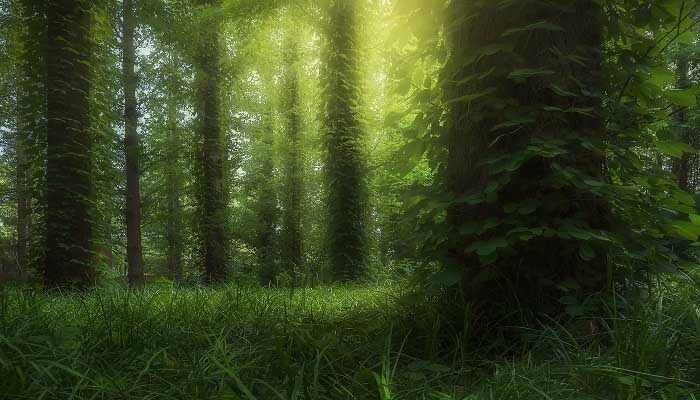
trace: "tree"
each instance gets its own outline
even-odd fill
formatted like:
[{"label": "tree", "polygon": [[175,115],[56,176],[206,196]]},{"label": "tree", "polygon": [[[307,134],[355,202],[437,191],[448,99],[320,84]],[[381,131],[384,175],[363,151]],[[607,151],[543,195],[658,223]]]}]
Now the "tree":
[{"label": "tree", "polygon": [[[680,44],[677,49],[676,64],[676,88],[679,90],[687,90],[691,85],[689,76],[690,60],[690,46],[684,44]],[[685,191],[691,191],[691,186],[690,180],[691,176],[690,171],[691,167],[690,163],[691,155],[684,152],[681,156],[673,161],[672,169],[680,188]],[[688,125],[689,121],[689,111],[687,107],[681,106],[675,106],[673,121],[676,126],[678,140],[684,143],[690,143],[690,137]]]},{"label": "tree", "polygon": [[358,64],[355,2],[348,0],[334,0],[330,6],[326,31],[324,104],[323,117],[325,126],[326,156],[325,166],[328,189],[327,205],[329,210],[328,228],[329,256],[335,279],[339,281],[350,281],[359,278],[363,271],[365,259],[365,224],[366,215],[365,161],[362,146],[362,128],[359,116]]},{"label": "tree", "polygon": [[276,283],[277,271],[275,257],[275,248],[277,213],[277,200],[274,185],[274,133],[271,114],[264,117],[262,139],[257,154],[259,155],[257,177],[257,185],[258,189],[256,209],[257,225],[257,255],[260,266],[260,282],[264,287]]},{"label": "tree", "polygon": [[303,241],[302,222],[303,172],[303,155],[300,108],[300,98],[298,76],[297,70],[299,61],[298,46],[294,37],[290,37],[284,50],[285,78],[284,99],[283,103],[286,126],[285,179],[283,214],[283,261],[285,270],[296,280],[301,273],[303,265],[302,252]]},{"label": "tree", "polygon": [[[221,82],[221,23],[214,17],[206,17],[201,21],[202,25],[196,51],[197,89],[197,109],[199,129],[202,140],[201,164],[202,176],[202,232],[205,281],[212,283],[220,283],[226,279],[226,267],[228,255],[228,240],[226,231],[227,215],[227,194],[224,175],[224,159],[225,147],[222,128],[220,88]],[[219,0],[199,0],[201,5],[214,6],[219,4]]]},{"label": "tree", "polygon": [[140,142],[137,128],[138,122],[136,90],[138,81],[135,71],[135,63],[136,59],[134,38],[136,21],[135,20],[133,0],[123,0],[123,16],[122,46],[123,58],[122,65],[123,71],[124,105],[126,171],[126,191],[127,256],[128,268],[128,281],[130,286],[141,286],[144,282],[144,273],[141,238],[141,207],[139,162]]},{"label": "tree", "polygon": [[585,296],[606,289],[611,272],[606,244],[611,215],[602,191],[606,183],[603,152],[605,132],[601,100],[603,84],[601,71],[602,11],[598,3],[585,0],[569,0],[557,2],[515,2],[503,4],[486,0],[453,2],[449,11],[448,36],[452,53],[447,72],[446,100],[450,107],[446,143],[447,157],[445,180],[452,206],[448,209],[449,239],[448,268],[456,268],[462,276],[462,290],[466,301],[485,307],[519,305],[536,311],[551,312],[558,309],[558,299],[566,293],[571,297]]},{"label": "tree", "polygon": [[90,38],[91,16],[91,2],[86,0],[49,0],[47,4],[47,19],[48,41],[46,58],[47,70],[47,101],[48,131],[46,181],[47,202],[46,219],[46,263],[44,273],[46,286],[60,286],[75,285],[83,287],[93,285],[96,277],[91,250],[92,228],[89,213],[92,184],[90,171],[91,167],[92,144],[88,129],[89,120],[90,66],[91,43]]}]

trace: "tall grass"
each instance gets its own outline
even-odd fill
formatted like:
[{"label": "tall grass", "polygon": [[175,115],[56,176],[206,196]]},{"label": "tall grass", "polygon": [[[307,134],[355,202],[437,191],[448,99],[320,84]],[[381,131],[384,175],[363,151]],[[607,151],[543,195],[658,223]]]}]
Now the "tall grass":
[{"label": "tall grass", "polygon": [[613,314],[617,317],[585,321],[565,327],[550,321],[539,326],[512,328],[521,338],[519,347],[499,345],[499,334],[489,337],[466,337],[446,324],[437,304],[429,301],[411,306],[400,301],[402,290],[399,286],[333,287],[295,290],[230,287],[219,289],[194,289],[154,288],[136,292],[118,289],[102,289],[83,294],[55,293],[17,289],[0,291],[0,399],[381,399],[503,400],[520,399],[694,399],[700,392],[700,313],[695,303],[697,293],[691,285],[674,284],[662,297]]}]

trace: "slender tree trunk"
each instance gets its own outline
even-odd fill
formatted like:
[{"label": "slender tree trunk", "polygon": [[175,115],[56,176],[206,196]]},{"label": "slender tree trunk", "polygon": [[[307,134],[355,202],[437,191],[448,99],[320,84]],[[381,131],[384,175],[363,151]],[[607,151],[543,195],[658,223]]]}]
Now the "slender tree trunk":
[{"label": "slender tree trunk", "polygon": [[[449,38],[453,53],[449,70],[451,83],[446,89],[447,99],[454,99],[446,141],[448,156],[445,174],[447,188],[455,199],[476,198],[479,202],[458,201],[448,211],[448,221],[451,226],[449,262],[463,270],[462,287],[465,301],[486,307],[515,305],[549,313],[559,307],[558,298],[564,295],[557,284],[572,279],[579,289],[570,291],[568,295],[585,295],[605,289],[610,266],[604,245],[598,247],[584,234],[567,235],[569,231],[598,232],[609,229],[610,211],[602,197],[593,193],[595,186],[604,184],[603,155],[590,146],[603,146],[605,133],[601,101],[602,86],[601,61],[602,37],[602,12],[600,6],[589,0],[565,0],[555,6],[536,2],[515,2],[505,5],[489,0],[477,0],[469,2],[453,2]],[[554,28],[518,31],[514,28],[535,26],[543,20],[553,24]],[[565,148],[561,154],[549,155],[539,142]],[[504,53],[483,53],[484,48],[503,49]],[[463,96],[489,93],[468,102]],[[487,247],[498,243],[508,245],[507,250]],[[526,229],[528,236],[519,235],[513,228]],[[576,179],[560,171],[576,171]],[[483,161],[498,159],[502,162],[488,165]],[[591,187],[579,185],[581,180],[591,183]],[[470,250],[471,246],[478,246],[479,252]]]},{"label": "slender tree trunk", "polygon": [[134,42],[135,26],[134,4],[133,0],[123,0],[123,24],[122,41],[123,61],[122,65],[125,100],[124,118],[125,124],[126,183],[126,211],[128,279],[129,285],[133,287],[142,286],[144,282],[144,273],[142,253],[141,230],[141,211],[140,188],[139,153],[140,142],[137,127],[138,121],[136,92],[138,80],[135,70],[135,46]]},{"label": "slender tree trunk", "polygon": [[[679,89],[688,89],[690,85],[689,75],[689,50],[687,45],[681,45],[678,50],[679,54],[676,61],[676,87]],[[685,191],[691,191],[690,178],[690,161],[691,155],[687,153],[683,153],[679,159],[674,159],[672,168],[680,188]],[[690,145],[689,128],[687,127],[688,121],[688,110],[684,107],[676,107],[674,121],[677,126],[677,140]]]},{"label": "slender tree trunk", "polygon": [[[202,211],[202,233],[204,257],[204,270],[205,280],[209,283],[220,283],[225,281],[227,272],[228,240],[226,231],[227,213],[227,194],[224,176],[224,166],[225,147],[221,122],[220,86],[221,76],[221,63],[220,22],[209,19],[201,29],[201,35],[197,53],[198,83],[198,121],[203,143],[201,159],[203,176]],[[219,5],[219,0],[199,0],[206,5]]]},{"label": "slender tree trunk", "polygon": [[325,51],[325,71],[326,87],[325,91],[326,171],[328,190],[327,205],[329,209],[328,232],[329,256],[335,279],[339,281],[351,281],[360,277],[363,273],[365,261],[366,209],[367,198],[365,177],[366,171],[362,143],[362,129],[359,117],[359,85],[355,2],[350,0],[336,0],[331,4],[327,35],[327,47]]},{"label": "slender tree trunk", "polygon": [[92,143],[88,129],[89,124],[90,62],[91,46],[90,42],[91,20],[90,10],[91,2],[84,0],[49,0],[47,13],[48,39],[47,53],[48,135],[46,180],[47,192],[45,284],[50,287],[73,285],[83,287],[94,285],[96,277],[91,248],[92,236],[92,224],[89,216],[91,188]]},{"label": "slender tree trunk", "polygon": [[260,282],[264,287],[276,284],[277,272],[275,261],[275,226],[277,214],[277,201],[273,184],[274,168],[274,129],[270,121],[272,117],[268,115],[268,120],[264,128],[262,144],[260,151],[261,157],[258,175],[260,190],[258,194],[257,215],[258,224],[257,233],[257,254],[260,267]]},{"label": "slender tree trunk", "polygon": [[27,182],[27,172],[28,164],[25,152],[25,141],[23,137],[23,132],[18,128],[22,125],[18,122],[17,127],[18,129],[15,140],[16,172],[17,219],[16,233],[17,237],[16,261],[18,273],[23,276],[27,266],[27,234],[28,230],[30,213],[29,202],[29,194]]},{"label": "slender tree trunk", "polygon": [[303,270],[302,246],[303,242],[302,225],[303,170],[303,161],[301,131],[300,98],[298,76],[298,46],[295,38],[291,38],[285,51],[286,76],[285,99],[285,113],[287,141],[287,147],[285,171],[285,186],[283,223],[284,241],[284,267],[296,282]]},{"label": "slender tree trunk", "polygon": [[182,191],[182,187],[179,168],[181,167],[179,162],[180,154],[180,139],[178,129],[178,118],[177,105],[174,99],[175,95],[172,87],[168,97],[167,114],[168,133],[167,146],[167,171],[166,176],[167,198],[166,233],[167,251],[167,267],[172,280],[177,281],[182,281],[183,271],[182,263],[183,243],[182,229],[183,225],[181,208],[182,209],[180,194]]}]

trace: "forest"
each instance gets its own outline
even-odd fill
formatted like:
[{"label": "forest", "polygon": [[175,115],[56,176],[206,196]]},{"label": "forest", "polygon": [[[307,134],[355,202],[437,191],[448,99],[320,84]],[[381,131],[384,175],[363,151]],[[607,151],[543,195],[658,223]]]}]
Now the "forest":
[{"label": "forest", "polygon": [[700,400],[700,193],[700,0],[0,0],[0,399],[461,400]]}]

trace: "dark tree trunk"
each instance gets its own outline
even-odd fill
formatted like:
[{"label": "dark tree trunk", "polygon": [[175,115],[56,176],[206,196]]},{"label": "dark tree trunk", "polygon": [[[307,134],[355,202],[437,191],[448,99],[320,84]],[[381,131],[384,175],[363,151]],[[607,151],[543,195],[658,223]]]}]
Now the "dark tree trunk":
[{"label": "dark tree trunk", "polygon": [[128,284],[133,287],[142,286],[144,282],[144,271],[142,254],[141,225],[140,177],[139,164],[140,143],[137,127],[138,121],[136,92],[138,80],[135,70],[135,45],[134,41],[135,25],[134,4],[133,0],[123,0],[123,22],[122,43],[123,59],[122,66],[125,101],[124,117],[125,127],[126,185],[127,264]]},{"label": "dark tree trunk", "polygon": [[92,146],[89,130],[90,56],[91,52],[90,35],[91,17],[90,12],[91,2],[86,0],[49,0],[47,13],[48,39],[47,56],[48,134],[46,184],[47,188],[45,284],[50,287],[69,286],[85,287],[94,285],[96,277],[91,248],[92,236],[92,226],[89,213],[90,208]]},{"label": "dark tree trunk", "polygon": [[[604,181],[603,155],[594,149],[603,146],[605,132],[601,106],[602,81],[601,76],[602,14],[599,4],[586,0],[566,0],[555,5],[531,1],[516,2],[502,6],[490,0],[452,3],[449,38],[452,54],[450,84],[446,89],[448,99],[465,99],[465,95],[489,93],[470,101],[460,100],[453,102],[447,140],[446,185],[455,199],[478,197],[490,191],[495,195],[474,205],[464,201],[451,207],[447,215],[451,225],[449,261],[463,270],[462,289],[466,301],[485,307],[521,306],[543,312],[551,312],[559,307],[558,299],[565,294],[557,286],[569,278],[579,287],[568,295],[588,294],[605,289],[610,270],[604,246],[593,254],[588,241],[557,233],[575,228],[585,231],[604,231],[609,228],[610,212],[605,201],[580,184],[584,179],[602,185]],[[468,250],[470,246],[506,237],[510,247],[500,252],[497,259],[486,257],[495,253],[490,249],[481,255]],[[495,164],[486,165],[483,161],[523,154],[522,161],[494,176]],[[537,143],[564,143],[566,152],[554,156],[542,155]],[[516,228],[533,229],[532,236],[524,239],[511,231]],[[535,26],[542,21],[552,24],[552,29],[521,29]],[[580,178],[569,179],[562,169],[576,171]],[[525,121],[503,128],[497,125],[514,121]],[[532,210],[520,205],[532,198]],[[488,230],[487,217],[496,225]],[[504,50],[500,52],[483,51],[487,48]],[[497,183],[497,192],[488,186]]]},{"label": "dark tree trunk", "polygon": [[[17,135],[15,139],[16,173],[17,218],[16,234],[17,238],[16,260],[18,273],[22,275],[25,273],[27,265],[27,236],[30,219],[29,194],[27,179],[28,174],[27,172],[28,164],[26,156],[24,133],[18,129]],[[18,123],[18,128],[22,125]]]},{"label": "dark tree trunk", "polygon": [[183,237],[182,230],[184,222],[182,219],[182,208],[180,195],[183,189],[179,171],[180,166],[180,138],[178,130],[178,118],[177,105],[175,99],[174,88],[171,87],[168,97],[167,116],[168,121],[167,158],[168,165],[166,167],[167,206],[166,227],[167,257],[167,266],[169,274],[174,281],[181,281],[183,274],[182,258],[183,252]]},{"label": "dark tree trunk", "polygon": [[[226,231],[227,213],[227,198],[224,174],[224,166],[225,147],[221,122],[220,98],[221,62],[220,23],[213,18],[204,22],[207,26],[202,26],[199,41],[197,55],[198,83],[198,122],[203,144],[201,156],[202,182],[202,234],[204,258],[204,270],[205,280],[209,283],[220,283],[225,281],[227,271],[228,240]],[[217,5],[219,0],[200,0],[203,5]]]},{"label": "dark tree trunk", "polygon": [[351,281],[360,277],[363,272],[365,262],[366,188],[365,176],[366,172],[362,143],[362,129],[359,116],[359,92],[357,43],[355,2],[350,0],[335,0],[331,6],[327,29],[327,47],[325,51],[325,75],[326,83],[325,96],[326,171],[328,190],[327,205],[329,209],[328,231],[329,259],[336,281]]},{"label": "dark tree trunk", "polygon": [[284,242],[284,268],[293,278],[296,283],[303,270],[302,247],[302,208],[303,184],[303,173],[300,104],[297,66],[298,60],[298,50],[297,45],[292,38],[285,51],[286,77],[284,110],[286,119],[287,150],[285,164],[285,186],[283,224]]},{"label": "dark tree trunk", "polygon": [[260,265],[260,283],[264,286],[275,285],[277,276],[277,270],[275,262],[275,226],[277,215],[277,201],[275,193],[273,177],[274,175],[274,160],[273,156],[274,140],[274,132],[272,124],[269,120],[264,128],[262,144],[259,176],[259,180],[260,190],[258,194],[257,215],[258,224],[257,233],[257,251],[258,261]]}]

